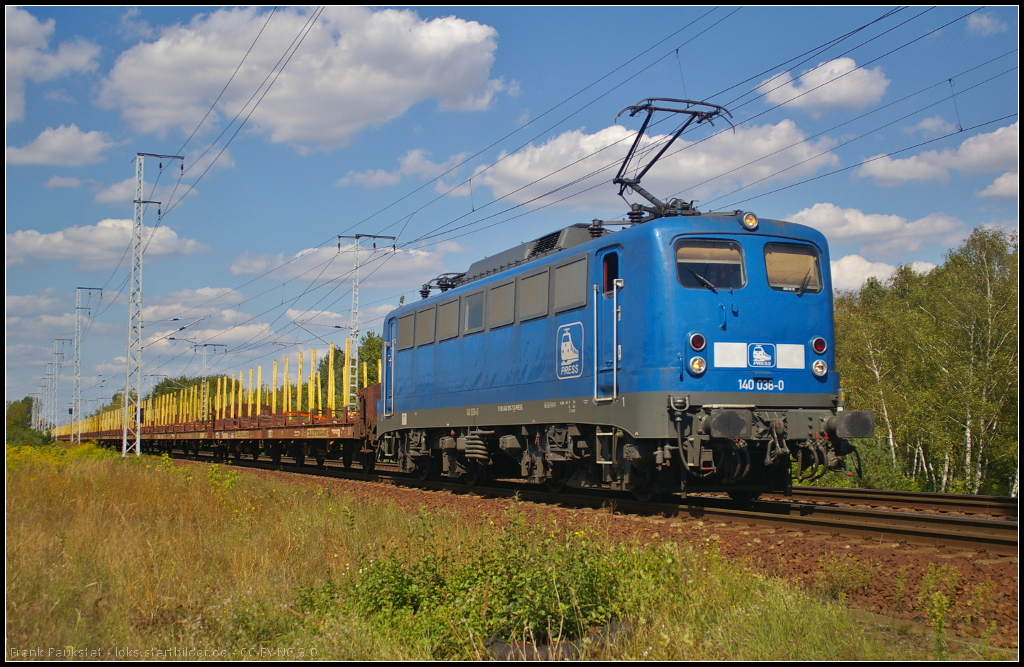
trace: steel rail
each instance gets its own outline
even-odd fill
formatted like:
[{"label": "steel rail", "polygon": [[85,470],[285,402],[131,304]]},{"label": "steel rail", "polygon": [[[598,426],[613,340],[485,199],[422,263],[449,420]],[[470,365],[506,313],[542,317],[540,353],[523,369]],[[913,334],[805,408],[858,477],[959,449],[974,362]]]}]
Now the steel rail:
[{"label": "steel rail", "polygon": [[[644,502],[633,499],[625,493],[583,490],[556,494],[530,484],[509,482],[492,482],[489,486],[468,485],[457,481],[423,480],[394,471],[360,472],[343,469],[333,461],[323,467],[274,464],[270,461],[233,459],[231,463],[243,467],[299,473],[358,481],[375,481],[406,487],[498,498],[516,498],[526,501],[565,507],[599,509],[607,508],[635,514],[693,518],[767,527],[786,526],[794,530],[867,538],[881,545],[902,542],[940,548],[951,547],[965,551],[1010,555],[1018,554],[1018,525],[1015,521],[816,505],[791,501],[756,501],[738,506],[734,501],[718,498],[692,496],[680,501],[660,502]],[[204,455],[199,459],[213,459]]]},{"label": "steel rail", "polygon": [[841,489],[822,487],[809,487],[793,486],[793,498],[806,498],[824,502],[837,501],[883,507],[921,510],[939,513],[950,512],[958,512],[968,514],[982,514],[995,517],[1018,517],[1018,499],[1012,497],[971,495],[924,492],[898,491],[871,489]]}]

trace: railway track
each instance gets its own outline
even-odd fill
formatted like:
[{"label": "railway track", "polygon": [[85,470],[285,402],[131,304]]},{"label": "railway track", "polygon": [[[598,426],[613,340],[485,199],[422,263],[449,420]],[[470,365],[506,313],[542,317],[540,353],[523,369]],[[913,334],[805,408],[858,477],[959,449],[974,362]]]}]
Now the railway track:
[{"label": "railway track", "polygon": [[968,515],[983,515],[991,517],[1008,517],[1016,519],[1018,515],[1018,502],[1016,498],[992,496],[968,496],[953,494],[865,489],[843,489],[820,487],[806,487],[794,486],[793,491],[793,498],[815,503],[826,502],[838,502],[875,509],[912,510],[941,514],[954,513]]},{"label": "railway track", "polygon": [[[382,468],[371,474],[344,469],[338,462],[329,461],[322,467],[275,464],[265,458],[261,460],[232,460],[233,465],[270,470],[283,470],[317,476],[388,483],[401,486],[496,498],[516,497],[522,500],[565,507],[598,509],[609,508],[625,513],[693,518],[754,526],[783,527],[796,532],[810,532],[875,540],[880,544],[902,543],[1003,555],[1016,555],[1018,551],[1018,527],[1015,510],[1012,519],[949,515],[951,502],[943,504],[938,498],[918,500],[916,509],[941,507],[945,513],[931,514],[920,511],[848,507],[820,504],[833,489],[806,487],[794,490],[794,499],[755,501],[741,504],[725,498],[698,496],[666,502],[641,502],[626,494],[582,490],[554,493],[529,484],[510,482],[495,482],[485,486],[471,486],[458,482],[420,479]],[[869,490],[864,494],[848,492],[861,490],[840,489],[842,496],[889,506],[902,502],[906,493],[896,492],[887,500],[889,492]],[[1009,512],[1004,501],[996,503],[988,499],[989,504]],[[797,500],[803,497],[815,498],[819,504]],[[199,460],[213,460],[213,456],[200,456]],[[946,497],[950,494],[921,494]]]}]

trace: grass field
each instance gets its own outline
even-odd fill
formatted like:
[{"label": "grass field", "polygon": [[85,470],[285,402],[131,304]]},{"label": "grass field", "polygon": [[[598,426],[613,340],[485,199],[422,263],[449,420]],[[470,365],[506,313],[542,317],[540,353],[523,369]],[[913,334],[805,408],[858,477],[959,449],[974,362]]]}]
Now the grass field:
[{"label": "grass field", "polygon": [[[88,444],[74,449],[7,447],[7,658],[159,658],[476,659],[527,645],[552,645],[556,654],[598,659],[743,660],[908,660],[937,655],[931,640],[873,630],[852,621],[844,607],[722,561],[714,548],[654,547],[608,543],[575,526],[554,524],[516,505],[502,521],[470,526],[448,513],[410,513],[388,504],[364,502],[332,493],[329,483],[291,483],[237,474],[230,467],[175,463],[147,457],[125,460]],[[973,652],[958,657],[984,658]]]}]

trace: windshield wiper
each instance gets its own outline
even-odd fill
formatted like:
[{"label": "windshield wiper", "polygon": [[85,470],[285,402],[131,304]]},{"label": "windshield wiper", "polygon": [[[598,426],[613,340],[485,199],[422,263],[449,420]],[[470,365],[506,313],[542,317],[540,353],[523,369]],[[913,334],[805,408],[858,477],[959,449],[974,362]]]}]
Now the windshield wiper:
[{"label": "windshield wiper", "polygon": [[717,295],[718,291],[712,283],[702,276],[698,274],[689,267],[684,265],[684,266],[701,284],[709,289]]},{"label": "windshield wiper", "polygon": [[808,271],[800,286],[796,291],[796,293],[799,297],[805,291],[810,280],[812,274],[813,268],[808,270]]}]

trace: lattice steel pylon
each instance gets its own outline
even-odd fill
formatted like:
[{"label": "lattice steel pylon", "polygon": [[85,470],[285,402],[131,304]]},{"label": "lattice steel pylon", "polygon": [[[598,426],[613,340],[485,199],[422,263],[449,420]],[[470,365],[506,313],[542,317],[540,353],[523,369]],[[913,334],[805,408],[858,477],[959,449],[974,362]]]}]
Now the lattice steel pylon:
[{"label": "lattice steel pylon", "polygon": [[73,339],[53,339],[53,371],[50,377],[51,387],[51,421],[51,429],[56,428],[60,417],[60,410],[58,406],[59,396],[59,383],[60,371],[64,362],[64,347],[63,343],[71,343]]},{"label": "lattice steel pylon", "polygon": [[71,440],[76,444],[81,444],[81,323],[83,310],[90,310],[81,306],[81,294],[83,290],[90,292],[95,291],[103,292],[101,288],[77,287],[76,292],[76,313],[74,347],[74,374],[72,391]]},{"label": "lattice steel pylon", "polygon": [[358,388],[358,352],[359,330],[358,326],[359,300],[359,249],[361,235],[356,235],[354,243],[354,262],[352,292],[352,301],[350,315],[349,337],[351,340],[349,366],[349,384],[348,388],[349,406],[358,404],[357,392]]},{"label": "lattice steel pylon", "polygon": [[353,249],[354,253],[354,265],[352,283],[352,301],[350,315],[349,337],[351,341],[350,348],[348,393],[350,406],[358,406],[358,383],[359,357],[358,353],[359,343],[359,272],[360,260],[359,256],[360,240],[364,238],[373,239],[375,251],[377,239],[388,239],[395,243],[397,237],[367,234],[357,234],[353,236],[339,236],[339,250],[340,248],[340,239],[345,238],[354,239]]},{"label": "lattice steel pylon", "polygon": [[142,369],[142,258],[143,251],[142,236],[144,209],[147,204],[160,204],[160,202],[144,200],[144,162],[146,157],[184,160],[181,156],[138,153],[136,157],[136,189],[134,201],[134,210],[131,269],[129,288],[127,357],[125,390],[122,398],[123,422],[122,456],[126,457],[131,450],[137,455],[141,455],[141,395],[143,374]]}]

